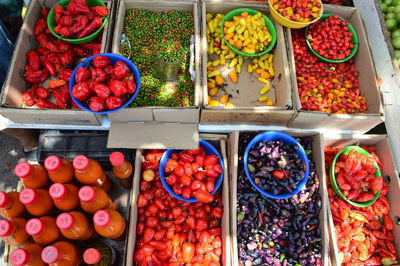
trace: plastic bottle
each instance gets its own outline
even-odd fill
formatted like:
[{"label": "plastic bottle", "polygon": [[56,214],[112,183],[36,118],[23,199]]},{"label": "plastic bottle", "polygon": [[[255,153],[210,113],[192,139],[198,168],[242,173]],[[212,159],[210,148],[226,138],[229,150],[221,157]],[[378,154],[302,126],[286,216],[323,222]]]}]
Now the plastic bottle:
[{"label": "plastic bottle", "polygon": [[28,234],[32,236],[33,240],[38,244],[43,245],[47,245],[53,243],[58,240],[60,240],[61,235],[59,229],[56,224],[56,220],[52,217],[48,216],[43,217],[30,219],[27,223],[25,229]]},{"label": "plastic bottle", "polygon": [[123,187],[127,188],[131,188],[132,184],[133,171],[133,167],[131,163],[125,160],[124,155],[123,153],[119,152],[112,152],[109,158],[113,166],[113,173]]},{"label": "plastic bottle", "polygon": [[40,188],[44,188],[48,187],[49,183],[49,179],[48,176],[47,171],[43,166],[39,165],[32,165],[26,162],[20,162],[22,163],[18,163],[14,169],[15,174],[22,180],[22,184],[27,188],[34,188],[32,189]]},{"label": "plastic bottle", "polygon": [[102,266],[104,265],[111,266],[115,265],[116,259],[116,253],[114,249],[110,246],[104,243],[99,242],[101,243],[98,243],[94,244],[92,248],[89,248],[84,252],[83,257],[84,262],[89,265]]},{"label": "plastic bottle", "polygon": [[45,264],[42,260],[41,257],[41,253],[43,249],[41,246],[35,243],[31,243],[24,245],[23,248],[19,248],[12,251],[10,255],[10,262],[15,266],[45,266]]},{"label": "plastic bottle", "polygon": [[81,255],[79,247],[76,245],[66,241],[59,241],[50,246],[45,247],[42,251],[41,256],[43,261],[51,266],[78,266],[81,261]]},{"label": "plastic bottle", "polygon": [[98,237],[93,227],[90,223],[88,219],[83,213],[76,211],[72,211],[68,213],[63,213],[58,216],[56,221],[57,225],[61,232],[64,237],[71,240],[81,241],[92,240],[96,239]]},{"label": "plastic bottle", "polygon": [[73,163],[75,170],[75,175],[78,181],[83,184],[95,186],[99,186],[107,192],[111,189],[111,181],[106,175],[104,171],[100,165],[97,161],[89,158],[84,155],[79,155],[74,158]]},{"label": "plastic bottle", "polygon": [[25,230],[26,220],[22,218],[12,218],[9,220],[0,220],[0,235],[3,239],[6,244],[11,245],[17,246],[23,244],[28,241],[30,237],[26,232]]},{"label": "plastic bottle", "polygon": [[49,194],[53,200],[54,205],[59,209],[63,211],[69,211],[78,208],[80,205],[78,194],[79,189],[76,186],[69,184],[54,183],[49,189]]},{"label": "plastic bottle", "polygon": [[46,158],[44,162],[44,165],[48,172],[49,177],[52,182],[57,183],[70,183],[74,181],[74,169],[72,163],[72,162],[67,159],[62,159],[54,155],[51,155]]},{"label": "plastic bottle", "polygon": [[101,236],[115,240],[120,240],[124,238],[125,229],[126,227],[126,223],[124,217],[117,211],[113,209],[107,209],[103,210],[100,210],[95,213],[93,217],[94,225],[96,232]]},{"label": "plastic bottle", "polygon": [[46,215],[50,213],[54,210],[53,206],[53,202],[47,190],[41,189],[34,189],[26,188],[20,192],[19,199],[25,206],[28,212],[33,215],[36,216],[42,216]]},{"label": "plastic bottle", "polygon": [[91,213],[91,214],[96,212],[96,211],[108,208],[112,209],[116,209],[116,204],[115,204],[104,190],[98,187],[83,186],[79,191],[79,197],[81,206],[86,212]]},{"label": "plastic bottle", "polygon": [[24,205],[20,202],[19,197],[19,192],[7,192],[0,191],[0,215],[4,217],[5,218],[11,218],[23,216],[26,212],[26,209]]}]

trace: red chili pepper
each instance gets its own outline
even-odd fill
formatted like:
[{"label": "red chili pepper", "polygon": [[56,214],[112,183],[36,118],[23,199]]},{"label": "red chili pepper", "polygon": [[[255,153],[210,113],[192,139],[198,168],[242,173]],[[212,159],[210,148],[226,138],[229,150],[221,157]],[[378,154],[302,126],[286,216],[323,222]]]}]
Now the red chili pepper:
[{"label": "red chili pepper", "polygon": [[109,65],[110,65],[111,61],[109,60],[107,56],[101,55],[96,56],[93,60],[93,63],[96,68],[104,68]]},{"label": "red chili pepper", "polygon": [[101,17],[106,17],[108,14],[108,8],[104,6],[94,6],[96,7],[92,7],[88,8],[92,11],[92,13],[100,16]]},{"label": "red chili pepper", "polygon": [[74,35],[80,32],[86,28],[84,27],[87,27],[89,23],[89,19],[85,16],[78,16],[76,19],[76,20],[71,28],[71,31]]},{"label": "red chili pepper", "polygon": [[58,74],[58,78],[67,81],[65,82],[69,82],[71,76],[73,71],[71,69],[65,68],[66,69],[62,69]]},{"label": "red chili pepper", "polygon": [[391,216],[385,215],[384,216],[384,227],[388,230],[393,230],[394,228],[394,224],[391,218],[389,217]]},{"label": "red chili pepper", "polygon": [[45,67],[50,74],[51,76],[56,77],[56,71],[54,67],[51,63],[52,62],[46,61],[45,66]]},{"label": "red chili pepper", "polygon": [[62,13],[64,9],[64,7],[62,6],[57,6],[59,5],[55,6],[53,10],[55,15],[55,20],[56,24],[59,24],[60,18],[61,20]]},{"label": "red chili pepper", "polygon": [[47,24],[45,19],[43,18],[41,18],[37,20],[33,33],[35,36],[41,33],[47,28]]},{"label": "red chili pepper", "polygon": [[90,78],[90,74],[91,76],[90,71],[83,67],[81,67],[76,71],[75,78],[75,79],[77,83],[85,81]]},{"label": "red chili pepper", "polygon": [[107,98],[106,101],[107,108],[108,110],[112,110],[117,108],[121,106],[122,104],[122,99],[119,97],[115,96],[111,96]]},{"label": "red chili pepper", "polygon": [[103,22],[99,17],[95,17],[78,35],[78,37],[79,39],[87,36],[94,32],[102,26]]},{"label": "red chili pepper", "polygon": [[68,26],[63,26],[60,24],[58,25],[54,28],[54,31],[61,36],[65,38],[69,38],[72,37],[73,33],[72,35],[71,28]]},{"label": "red chili pepper", "polygon": [[124,83],[122,81],[114,79],[112,79],[111,81],[110,79],[109,86],[110,90],[114,93],[114,95],[118,97],[128,92],[127,91],[127,90]]},{"label": "red chili pepper", "polygon": [[65,85],[66,83],[66,81],[61,79],[59,80],[50,80],[48,84],[48,88],[51,89],[57,88]]},{"label": "red chili pepper", "polygon": [[89,107],[92,111],[96,112],[103,111],[105,109],[105,105],[104,100],[99,97],[91,97],[89,103]]},{"label": "red chili pepper", "polygon": [[45,99],[49,97],[50,96],[50,92],[45,88],[43,87],[39,87],[37,90],[37,94],[39,98],[41,98]]},{"label": "red chili pepper", "polygon": [[29,65],[35,70],[39,70],[41,68],[41,64],[40,60],[39,55],[36,51],[30,51],[26,53],[26,58]]},{"label": "red chili pepper", "polygon": [[103,69],[99,68],[92,68],[90,69],[92,78],[95,82],[100,83],[106,80],[107,76]]},{"label": "red chili pepper", "polygon": [[61,42],[59,45],[59,47],[60,53],[64,53],[72,49],[72,48],[71,44],[65,42]]},{"label": "red chili pepper", "polygon": [[42,47],[48,49],[45,47],[43,47],[43,45],[49,41],[48,39],[48,35],[44,33],[41,33],[36,36],[36,41],[37,39],[38,43],[42,45],[42,46]]},{"label": "red chili pepper", "polygon": [[[70,109],[71,107],[71,100],[68,89],[68,85],[66,84],[62,87],[53,89],[53,94],[57,104],[60,108],[61,109]],[[68,93],[66,95],[65,90],[66,89]]]},{"label": "red chili pepper", "polygon": [[80,101],[85,101],[90,97],[91,91],[87,83],[85,82],[80,82],[73,86],[72,95],[77,99]]},{"label": "red chili pepper", "polygon": [[31,69],[31,70],[26,71],[25,74],[24,78],[26,82],[31,83],[37,83],[39,84],[43,82],[49,78],[49,74],[47,70],[46,69],[36,70]]},{"label": "red chili pepper", "polygon": [[49,9],[44,7],[44,9],[43,7],[40,12],[42,19],[43,17],[46,21],[48,16],[48,15],[50,11]]},{"label": "red chili pepper", "polygon": [[88,6],[86,1],[82,0],[71,0],[71,1],[67,6],[67,11],[74,15],[85,14],[91,14],[91,12]]},{"label": "red chili pepper", "polygon": [[50,54],[50,51],[49,50],[42,47],[40,47],[35,50],[37,52],[42,56],[44,56]]},{"label": "red chili pepper", "polygon": [[59,54],[59,58],[61,62],[61,65],[64,66],[71,65],[74,61],[74,54],[73,50],[70,50],[62,54]]},{"label": "red chili pepper", "polygon": [[24,92],[21,97],[22,103],[22,105],[29,106],[33,106],[36,102],[36,101],[33,97],[30,90],[29,90],[25,92]]},{"label": "red chili pepper", "polygon": [[369,201],[374,199],[374,195],[371,193],[365,192],[363,192],[358,196],[356,201],[359,202],[364,202]]},{"label": "red chili pepper", "polygon": [[54,43],[50,41],[45,41],[47,42],[42,43],[42,47],[47,49],[54,53],[58,53],[60,52],[58,47],[59,46]]},{"label": "red chili pepper", "polygon": [[59,25],[67,26],[71,26],[74,22],[73,18],[74,17],[70,16],[66,15],[68,16],[62,16],[59,21]]},{"label": "red chili pepper", "polygon": [[36,104],[38,108],[51,109],[59,109],[59,107],[53,103],[44,99],[41,99],[41,98],[37,100]]},{"label": "red chili pepper", "polygon": [[106,99],[110,96],[111,92],[111,91],[108,86],[107,86],[103,84],[97,84],[94,86],[94,90],[98,97],[103,98],[101,99]]},{"label": "red chili pepper", "polygon": [[119,61],[115,63],[114,68],[114,74],[115,78],[120,80],[126,77],[127,74],[128,76],[129,70],[129,69],[127,65],[122,61]]}]

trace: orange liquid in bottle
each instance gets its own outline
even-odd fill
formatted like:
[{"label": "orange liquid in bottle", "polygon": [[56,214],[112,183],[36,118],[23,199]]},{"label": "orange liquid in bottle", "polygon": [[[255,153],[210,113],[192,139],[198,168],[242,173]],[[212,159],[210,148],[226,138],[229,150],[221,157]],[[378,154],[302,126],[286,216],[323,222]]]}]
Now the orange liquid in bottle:
[{"label": "orange liquid in bottle", "polygon": [[50,266],[76,266],[80,264],[81,260],[81,253],[79,247],[76,245],[66,241],[59,241],[50,246],[45,247],[42,252],[41,255],[42,260]]},{"label": "orange liquid in bottle", "polygon": [[57,183],[70,183],[74,181],[74,169],[72,163],[72,162],[67,159],[62,159],[56,156],[52,155],[46,158],[44,162],[44,165],[48,172],[49,177],[52,182]]},{"label": "orange liquid in bottle", "polygon": [[96,232],[100,235],[104,237],[116,240],[120,240],[124,238],[125,229],[126,227],[126,223],[124,217],[117,211],[113,209],[107,209],[101,210],[96,212],[93,217],[94,224]]},{"label": "orange liquid in bottle", "polygon": [[69,211],[75,209],[79,206],[79,200],[78,193],[79,189],[76,186],[69,184],[54,183],[49,189],[49,193],[53,200],[54,205],[59,209],[63,211]]},{"label": "orange liquid in bottle", "polygon": [[110,155],[109,159],[113,166],[113,173],[123,187],[128,188],[130,188],[132,184],[133,170],[132,164],[129,162],[125,160],[123,153],[119,152],[114,152]]},{"label": "orange liquid in bottle", "polygon": [[73,240],[79,241],[94,240],[97,236],[92,225],[90,224],[88,219],[83,213],[76,211],[72,211],[72,212],[60,214],[57,218],[57,226],[61,231],[62,235],[68,239]]},{"label": "orange liquid in bottle", "polygon": [[52,212],[53,210],[53,202],[47,190],[41,189],[34,189],[26,188],[20,192],[19,199],[20,200],[22,204],[24,204],[26,208],[29,213],[35,216],[43,216],[48,214]]},{"label": "orange liquid in bottle", "polygon": [[26,212],[26,209],[24,205],[20,202],[19,197],[19,192],[4,192],[0,191],[0,215],[6,218],[11,218],[23,216]]},{"label": "orange liquid in bottle", "polygon": [[12,218],[9,220],[0,220],[0,235],[3,239],[6,244],[11,245],[17,246],[23,244],[28,241],[30,237],[26,232],[25,230],[26,220],[22,218]]},{"label": "orange liquid in bottle", "polygon": [[49,179],[48,176],[47,171],[43,166],[39,165],[30,165],[30,164],[26,162],[22,162],[17,164],[14,170],[15,174],[22,180],[23,185],[27,188],[44,188],[48,187],[49,183]]},{"label": "orange liquid in bottle", "polygon": [[83,184],[95,186],[98,186],[102,188],[106,191],[109,191],[111,188],[111,182],[98,162],[83,155],[79,155],[74,158],[73,163],[75,170],[75,175],[78,181]]},{"label": "orange liquid in bottle", "polygon": [[61,235],[59,230],[56,224],[56,220],[52,217],[48,216],[43,216],[45,217],[31,219],[28,221],[25,228],[27,233],[32,236],[33,239],[37,244],[44,245],[50,244],[60,239]]},{"label": "orange liquid in bottle", "polygon": [[11,252],[10,257],[10,262],[15,266],[45,266],[45,264],[42,260],[41,257],[41,253],[43,249],[41,246],[35,243],[31,243],[24,245],[23,248],[16,249]]},{"label": "orange liquid in bottle", "polygon": [[112,209],[116,209],[116,206],[106,192],[102,189],[98,187],[83,186],[79,191],[79,195],[81,207],[87,212],[92,214],[99,210],[105,209],[108,208]]}]

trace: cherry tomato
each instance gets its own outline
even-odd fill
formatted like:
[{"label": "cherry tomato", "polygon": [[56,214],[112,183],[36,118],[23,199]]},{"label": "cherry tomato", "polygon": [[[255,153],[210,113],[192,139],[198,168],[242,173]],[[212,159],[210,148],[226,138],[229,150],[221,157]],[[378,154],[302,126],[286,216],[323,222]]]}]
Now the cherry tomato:
[{"label": "cherry tomato", "polygon": [[195,229],[198,231],[202,231],[207,229],[208,228],[208,224],[207,220],[200,218],[201,219],[197,219]]},{"label": "cherry tomato", "polygon": [[204,163],[205,156],[200,154],[197,154],[195,157],[195,162],[199,167],[203,167]]},{"label": "cherry tomato", "polygon": [[211,193],[215,189],[214,180],[210,179],[208,181],[207,179],[206,186],[206,190]]},{"label": "cherry tomato", "polygon": [[211,203],[214,199],[214,196],[212,195],[208,192],[204,190],[197,190],[195,194],[196,199],[200,201],[201,202],[207,203]]},{"label": "cherry tomato", "polygon": [[154,180],[155,176],[155,174],[153,170],[145,170],[143,173],[143,179],[148,182],[150,182]]},{"label": "cherry tomato", "polygon": [[186,199],[190,199],[192,196],[192,191],[190,187],[188,186],[184,188],[182,192],[182,197]]},{"label": "cherry tomato", "polygon": [[193,243],[185,242],[182,246],[183,259],[185,263],[190,263],[192,260],[195,254],[195,245]]},{"label": "cherry tomato", "polygon": [[184,186],[190,186],[192,181],[190,176],[186,175],[184,175],[180,177],[180,183]]},{"label": "cherry tomato", "polygon": [[211,211],[211,215],[216,218],[219,219],[221,219],[223,215],[223,211],[222,207],[218,206],[216,207],[214,207]]},{"label": "cherry tomato", "polygon": [[186,218],[186,223],[191,229],[195,229],[196,225],[196,222],[194,217],[192,216]]},{"label": "cherry tomato", "polygon": [[187,162],[191,163],[195,160],[194,159],[193,155],[183,152],[182,151],[179,155],[180,159],[181,159],[185,162]]},{"label": "cherry tomato", "polygon": [[209,155],[205,157],[204,162],[204,166],[211,166],[217,163],[218,162],[218,158],[217,156],[213,154],[214,155]]},{"label": "cherry tomato", "polygon": [[146,221],[146,226],[153,228],[157,226],[158,224],[158,219],[155,217],[148,217]]},{"label": "cherry tomato", "polygon": [[155,230],[151,228],[146,228],[144,231],[143,235],[143,239],[142,237],[144,243],[149,243],[153,238],[155,234]]}]

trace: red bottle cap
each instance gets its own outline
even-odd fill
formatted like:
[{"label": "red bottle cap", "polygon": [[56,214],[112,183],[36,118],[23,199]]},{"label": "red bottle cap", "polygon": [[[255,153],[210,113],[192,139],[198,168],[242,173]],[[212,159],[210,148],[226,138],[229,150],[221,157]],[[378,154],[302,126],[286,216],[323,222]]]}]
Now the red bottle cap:
[{"label": "red bottle cap", "polygon": [[28,234],[33,236],[37,236],[43,233],[45,226],[44,222],[36,218],[32,218],[34,219],[30,219],[26,224],[25,229]]},{"label": "red bottle cap", "polygon": [[85,186],[81,188],[80,189],[78,195],[79,195],[79,199],[84,202],[88,203],[94,201],[96,197],[96,193],[95,189],[89,186]]},{"label": "red bottle cap", "polygon": [[42,250],[41,257],[43,261],[44,262],[48,264],[55,263],[60,259],[60,250],[55,246],[47,246]]},{"label": "red bottle cap", "polygon": [[87,169],[89,166],[89,158],[84,155],[79,155],[74,158],[73,163],[74,168],[79,171],[83,171]]},{"label": "red bottle cap", "polygon": [[113,152],[112,154],[111,152],[110,158],[109,156],[110,161],[113,166],[118,166],[123,164],[125,160],[124,155],[123,153],[119,152]]},{"label": "red bottle cap", "polygon": [[2,208],[6,207],[10,200],[10,199],[6,192],[0,191],[0,208]]},{"label": "red bottle cap", "polygon": [[21,162],[16,165],[14,171],[17,176],[22,179],[26,179],[32,176],[34,171],[34,170],[33,166],[26,162]]},{"label": "red bottle cap", "polygon": [[34,204],[38,197],[37,193],[35,190],[28,188],[26,188],[20,192],[19,199],[24,205],[30,205]]},{"label": "red bottle cap", "polygon": [[73,227],[75,223],[75,219],[74,218],[71,214],[67,213],[63,213],[59,215],[56,220],[57,227],[61,229],[62,230],[69,230]]},{"label": "red bottle cap", "polygon": [[63,200],[67,195],[67,190],[65,185],[60,183],[54,183],[49,189],[49,193],[51,197],[55,200]]},{"label": "red bottle cap", "polygon": [[44,165],[47,170],[51,172],[55,172],[59,170],[61,168],[62,164],[62,160],[58,157],[54,155],[51,155],[46,158],[44,162]]},{"label": "red bottle cap", "polygon": [[0,237],[7,237],[11,235],[13,233],[14,229],[14,225],[11,221],[5,220],[0,220]]},{"label": "red bottle cap", "polygon": [[10,262],[15,266],[21,266],[25,265],[29,262],[30,258],[30,254],[29,251],[23,248],[19,248],[12,251],[10,257]]},{"label": "red bottle cap", "polygon": [[101,258],[101,253],[96,249],[94,248],[90,248],[86,250],[83,255],[84,261],[87,264],[96,264],[100,262]]},{"label": "red bottle cap", "polygon": [[96,212],[93,217],[94,224],[100,227],[106,227],[111,221],[111,216],[107,211],[103,210],[100,210]]}]

